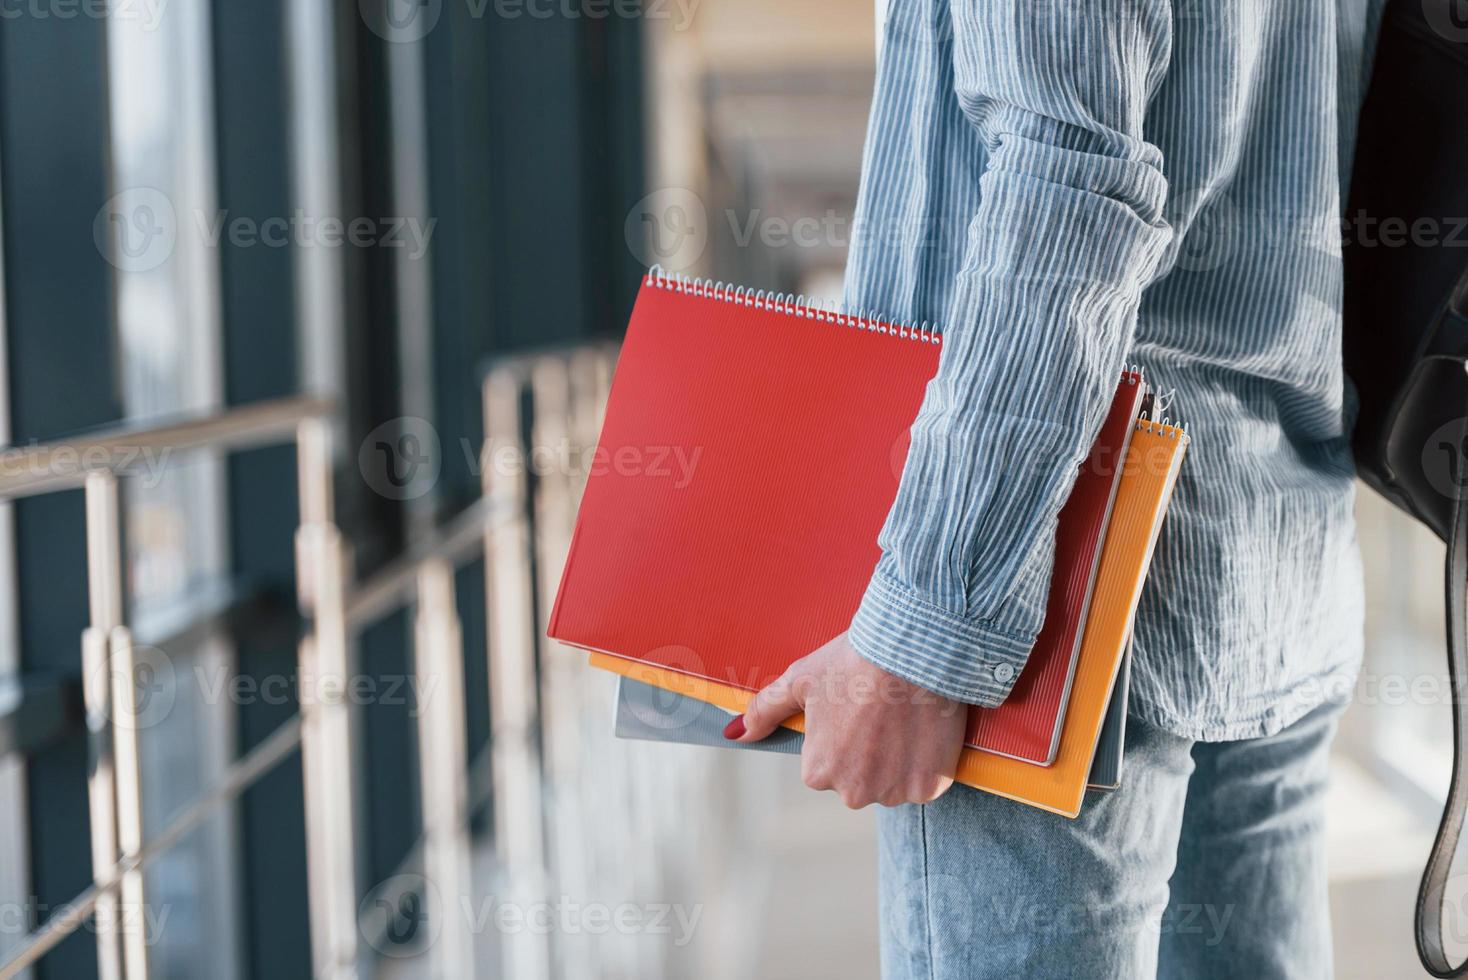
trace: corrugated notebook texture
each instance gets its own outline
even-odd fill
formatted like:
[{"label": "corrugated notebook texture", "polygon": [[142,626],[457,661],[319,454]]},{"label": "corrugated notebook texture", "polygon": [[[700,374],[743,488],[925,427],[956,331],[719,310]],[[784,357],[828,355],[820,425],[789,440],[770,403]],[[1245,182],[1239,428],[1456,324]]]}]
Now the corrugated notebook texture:
[{"label": "corrugated notebook texture", "polygon": [[[939,337],[926,331],[826,311],[743,290],[651,274],[643,284],[621,353],[594,466],[582,502],[548,634],[594,653],[593,664],[628,673],[636,663],[644,680],[740,711],[750,694],[849,626],[879,557],[877,537],[896,492],[908,448],[908,432],[938,361]],[[1085,778],[1166,493],[1162,482],[1151,481],[1157,448],[1180,455],[1185,438],[1178,430],[1134,422],[1142,395],[1139,377],[1127,373],[1057,526],[1057,562],[1044,631],[1005,706],[971,715],[969,741],[986,750],[965,753],[962,781],[1073,814]],[[1062,712],[1066,730],[1055,739]]]},{"label": "corrugated notebook texture", "polygon": [[[639,295],[617,369],[599,447],[602,465],[589,478],[548,633],[556,640],[754,691],[847,627],[879,557],[877,535],[893,500],[907,450],[907,433],[938,360],[938,342],[932,334],[715,287],[649,275]],[[1117,475],[1144,389],[1137,374],[1124,372],[1105,423],[1057,524],[1057,563],[1044,626],[1026,669],[1003,707],[971,714],[968,744],[1043,765],[1053,757]]]},{"label": "corrugated notebook texture", "polygon": [[1101,548],[1121,473],[1121,464],[1135,425],[1145,388],[1138,374],[1123,373],[1111,409],[1057,519],[1053,568],[1044,622],[1025,667],[1002,706],[971,711],[967,744],[1044,766],[1052,762],[1059,743],[1061,720],[1070,692],[1076,660],[1091,599]]},{"label": "corrugated notebook texture", "polygon": [[[956,776],[958,782],[1070,817],[1077,815],[1087,786],[1088,776],[1151,557],[1188,441],[1187,434],[1172,426],[1139,421],[1126,457],[1100,561],[1096,582],[1055,762],[1044,768],[993,753],[965,749]],[[591,653],[590,665],[742,713],[752,695],[749,691],[655,666],[601,653]],[[786,726],[803,732],[803,717],[796,716]]]}]

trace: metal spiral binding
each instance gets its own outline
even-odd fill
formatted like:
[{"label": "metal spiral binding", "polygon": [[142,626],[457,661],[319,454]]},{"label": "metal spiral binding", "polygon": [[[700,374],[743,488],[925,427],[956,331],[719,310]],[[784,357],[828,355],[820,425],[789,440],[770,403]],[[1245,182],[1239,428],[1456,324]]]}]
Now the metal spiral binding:
[{"label": "metal spiral binding", "polygon": [[941,344],[941,334],[925,321],[919,325],[882,321],[869,311],[847,311],[834,302],[781,293],[772,293],[704,278],[691,277],[665,270],[659,265],[653,265],[645,279],[648,285],[684,294],[703,297],[763,310],[772,310],[795,316],[924,343]]},{"label": "metal spiral binding", "polygon": [[[1158,416],[1170,407],[1176,395],[1176,387],[1164,391],[1154,388],[1153,402],[1147,413],[1139,416],[1135,423],[1135,429],[1174,438],[1190,439],[1187,423],[1167,416]],[[1140,376],[1142,383],[1146,383],[1145,369],[1133,361],[1129,366],[1124,362],[1122,371]]]},{"label": "metal spiral binding", "polygon": [[1190,439],[1187,423],[1164,416],[1160,421],[1146,418],[1138,418],[1135,424],[1138,431],[1143,431],[1175,439],[1180,437],[1185,440]]}]

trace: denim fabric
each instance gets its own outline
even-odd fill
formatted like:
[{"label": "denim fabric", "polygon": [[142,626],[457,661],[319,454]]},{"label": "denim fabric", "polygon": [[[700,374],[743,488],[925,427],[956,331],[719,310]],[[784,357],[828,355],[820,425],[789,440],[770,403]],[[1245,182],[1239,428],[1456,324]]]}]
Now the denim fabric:
[{"label": "denim fabric", "polygon": [[959,700],[992,707],[1009,695],[1044,617],[1056,515],[1101,422],[1123,361],[1138,362],[1161,390],[1177,389],[1165,414],[1188,421],[1194,437],[1136,620],[1133,698],[1139,715],[1178,735],[1220,740],[1274,733],[1353,681],[1361,647],[1361,584],[1353,515],[1352,403],[1340,363],[1342,196],[1382,0],[1088,0],[1082,4],[1012,0],[891,0],[886,16],[844,291],[847,307],[935,325],[944,333],[940,367],[918,416],[900,489],[880,539],[883,555],[849,633],[854,648],[883,669]]},{"label": "denim fabric", "polygon": [[879,816],[883,977],[887,980],[981,980],[988,977],[1208,980],[1212,978],[1329,978],[1332,973],[1323,829],[1328,747],[1340,709],[1328,703],[1274,736],[1227,742],[1195,742],[1130,718],[1123,786],[1110,794],[1089,793],[1079,817],[1072,821],[959,786],[931,804],[882,810]]}]

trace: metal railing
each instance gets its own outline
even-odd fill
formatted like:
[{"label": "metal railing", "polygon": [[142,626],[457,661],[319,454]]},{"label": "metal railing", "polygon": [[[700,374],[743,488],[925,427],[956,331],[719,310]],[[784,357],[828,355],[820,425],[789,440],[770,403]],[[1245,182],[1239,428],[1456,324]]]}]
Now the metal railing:
[{"label": "metal railing", "polygon": [[[345,697],[351,669],[350,646],[354,629],[393,606],[416,600],[417,670],[432,673],[446,703],[421,715],[420,742],[433,765],[421,765],[429,862],[444,880],[466,865],[461,652],[452,584],[453,567],[475,555],[490,529],[489,502],[480,500],[435,539],[417,548],[359,589],[352,589],[349,551],[334,521],[330,401],[294,397],[157,426],[123,425],[69,440],[7,450],[0,459],[0,500],[84,487],[90,621],[82,636],[82,673],[89,751],[88,799],[94,883],[28,937],[0,965],[0,978],[15,977],[92,917],[96,922],[98,973],[102,980],[141,980],[149,975],[148,946],[143,924],[118,915],[118,908],[145,908],[143,869],[299,748],[304,777],[312,971],[320,979],[357,976],[359,960],[351,720]],[[231,451],[293,442],[298,452],[300,524],[296,533],[297,595],[308,624],[299,644],[300,713],[230,767],[212,790],[176,816],[152,840],[144,841],[133,636],[126,625],[118,480],[191,451]],[[447,941],[439,947],[447,976],[465,962]]]},{"label": "metal railing", "polygon": [[[595,454],[617,349],[609,344],[499,362],[484,383],[486,450],[484,495],[506,502],[507,521],[489,541],[487,576],[490,609],[495,841],[494,852],[503,901],[530,907],[566,898],[609,904],[648,899],[660,904],[697,881],[705,891],[709,838],[720,835],[711,756],[670,753],[662,746],[611,739],[615,684],[610,675],[587,668],[584,656],[548,640],[546,630],[586,479],[602,461]],[[679,953],[653,935],[615,931],[512,931],[503,936],[503,977],[625,978],[707,975],[707,965],[672,959]]]},{"label": "metal railing", "polygon": [[[662,893],[664,872],[657,851],[634,852],[626,843],[637,836],[658,836],[676,853],[692,851],[694,827],[656,802],[679,790],[663,757],[609,739],[611,681],[566,652],[549,650],[545,627],[604,411],[616,347],[595,345],[497,361],[485,375],[481,499],[363,582],[353,582],[350,548],[334,521],[330,403],[312,399],[286,399],[163,426],[121,427],[87,437],[0,453],[0,499],[85,487],[90,621],[82,637],[85,708],[92,765],[88,782],[94,884],[22,941],[0,965],[0,980],[16,976],[88,920],[124,925],[96,930],[101,980],[143,980],[149,967],[144,925],[116,917],[118,906],[143,908],[145,868],[298,749],[302,757],[312,973],[325,980],[364,976],[382,924],[364,922],[357,833],[361,806],[355,757],[356,723],[347,690],[355,674],[355,641],[361,632],[399,609],[413,609],[413,668],[419,691],[433,691],[433,709],[416,711],[421,836],[402,867],[428,883],[418,898],[435,931],[411,972],[449,978],[487,974],[532,980],[554,976],[655,978],[670,971],[662,952],[629,936],[548,935],[544,930],[506,931],[481,944],[461,904],[485,889],[501,904],[533,905],[563,895]],[[216,785],[145,840],[134,706],[133,635],[126,620],[120,550],[119,481],[170,454],[289,443],[297,446],[300,521],[295,540],[298,600],[304,619],[297,655],[301,712],[225,770]],[[483,558],[490,740],[471,767],[465,718],[464,639],[456,596],[456,571]],[[470,817],[488,802],[493,829],[487,848],[477,848],[469,835]],[[222,617],[229,600],[202,604]],[[471,876],[488,856],[489,880]],[[705,778],[703,766],[688,766],[689,779]],[[172,622],[172,633],[198,628]]]},{"label": "metal railing", "polygon": [[[99,977],[105,980],[148,976],[148,948],[142,924],[126,924],[118,908],[144,909],[143,869],[225,801],[233,798],[304,740],[297,722],[288,724],[227,770],[223,781],[207,796],[175,818],[152,842],[144,843],[133,638],[125,614],[119,481],[175,454],[198,450],[231,451],[296,441],[301,448],[303,483],[302,514],[319,514],[319,500],[329,496],[331,460],[325,451],[329,401],[299,396],[156,426],[122,425],[67,440],[9,449],[0,454],[0,500],[84,488],[89,622],[81,637],[81,668],[89,753],[88,800],[93,885],[23,941],[0,967],[0,979],[17,975],[92,917],[102,924],[96,930]],[[307,511],[305,487],[311,487],[317,512]]]}]

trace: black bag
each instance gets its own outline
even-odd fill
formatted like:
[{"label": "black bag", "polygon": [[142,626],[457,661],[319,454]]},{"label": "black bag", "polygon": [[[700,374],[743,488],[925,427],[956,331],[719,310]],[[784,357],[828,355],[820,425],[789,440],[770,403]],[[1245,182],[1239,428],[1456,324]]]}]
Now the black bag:
[{"label": "black bag", "polygon": [[1420,886],[1415,917],[1418,953],[1426,969],[1436,977],[1468,976],[1468,961],[1453,966],[1442,945],[1445,888],[1468,808],[1468,730],[1463,687],[1468,681],[1468,635],[1464,635],[1468,584],[1468,412],[1468,0],[1393,0],[1386,10],[1368,93],[1363,107],[1346,219],[1344,360],[1360,402],[1353,447],[1361,479],[1436,532],[1445,542],[1446,635],[1454,729],[1452,778],[1445,809]]}]

